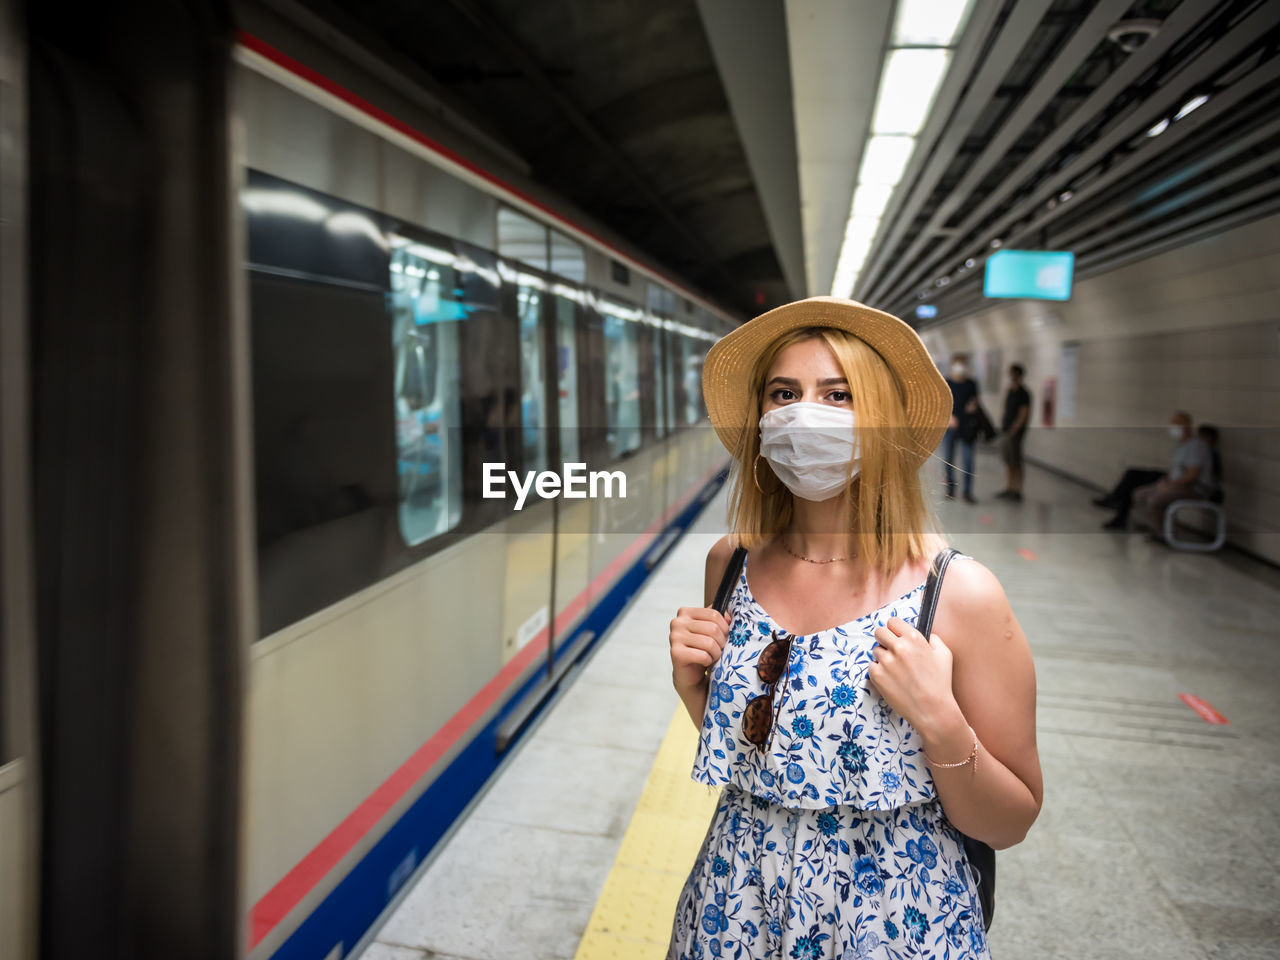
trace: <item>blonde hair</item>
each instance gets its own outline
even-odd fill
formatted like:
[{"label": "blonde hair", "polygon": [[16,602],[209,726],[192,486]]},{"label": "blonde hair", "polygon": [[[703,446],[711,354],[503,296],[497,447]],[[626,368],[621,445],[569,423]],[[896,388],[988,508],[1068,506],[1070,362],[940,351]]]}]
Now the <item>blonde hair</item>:
[{"label": "blonde hair", "polygon": [[891,576],[906,563],[931,556],[943,544],[925,500],[917,465],[906,453],[913,448],[901,386],[883,359],[871,346],[844,330],[826,327],[808,327],[790,331],[765,348],[750,373],[755,403],[749,407],[738,450],[730,494],[729,513],[734,541],[748,549],[764,544],[781,532],[792,521],[794,498],[760,455],[759,420],[768,375],[782,350],[809,339],[821,339],[829,347],[848,382],[855,418],[855,435],[859,457],[859,473],[844,489],[857,550],[881,576]]}]

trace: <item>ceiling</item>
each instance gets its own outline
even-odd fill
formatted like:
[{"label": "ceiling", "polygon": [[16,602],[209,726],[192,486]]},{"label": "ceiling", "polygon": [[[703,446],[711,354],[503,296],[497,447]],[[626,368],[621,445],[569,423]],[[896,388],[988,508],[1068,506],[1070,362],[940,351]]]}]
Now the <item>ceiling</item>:
[{"label": "ceiling", "polygon": [[[967,90],[950,117],[937,117],[927,161],[909,173],[894,198],[854,294],[900,315],[913,314],[917,303],[937,305],[939,321],[981,308],[984,259],[998,248],[1063,249],[1075,252],[1077,279],[1198,239],[1280,208],[1280,4],[1263,0],[1156,0],[1146,3],[1073,0],[1041,4],[1045,13],[1021,45],[1004,42],[1011,16],[991,29],[986,52],[962,81]],[[1106,35],[1117,19],[1152,18],[1156,32],[1128,53]],[[1036,1],[1018,0],[1002,16]]]},{"label": "ceiling", "polygon": [[[411,62],[529,165],[532,175],[731,309],[748,316],[792,298],[833,292],[851,206],[900,0],[559,0],[318,0],[307,5]],[[928,302],[943,320],[982,307],[982,262],[998,247],[1070,249],[1080,278],[1280,209],[1280,2],[1252,0],[972,0],[904,173],[890,196],[851,291],[835,289],[906,317]],[[1150,21],[1118,42],[1108,37],[1118,21]]]},{"label": "ceiling", "polygon": [[621,235],[673,273],[740,314],[757,313],[760,306],[788,299],[779,261],[699,12],[693,0],[536,2],[517,0],[319,0],[306,4],[313,11],[412,62],[470,116],[522,158],[533,177]]}]

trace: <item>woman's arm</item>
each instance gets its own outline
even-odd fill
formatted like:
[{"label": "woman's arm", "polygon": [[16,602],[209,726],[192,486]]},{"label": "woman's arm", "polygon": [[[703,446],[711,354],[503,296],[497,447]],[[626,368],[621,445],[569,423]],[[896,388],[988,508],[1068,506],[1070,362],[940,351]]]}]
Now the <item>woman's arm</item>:
[{"label": "woman's arm", "polygon": [[710,607],[734,549],[729,537],[725,535],[714,545],[707,555],[704,582],[704,608],[681,607],[671,622],[669,639],[673,669],[673,685],[689,713],[696,727],[701,728],[709,689],[708,671],[718,660],[728,636],[728,624],[724,617]]},{"label": "woman's arm", "polygon": [[978,742],[976,762],[953,768],[930,767],[939,799],[949,819],[961,831],[1001,850],[1022,841],[1039,813],[1044,793],[1035,732],[1036,680],[1029,646],[997,579],[988,569],[973,560],[953,561],[942,584],[932,643],[896,617],[875,633],[882,644],[870,676],[884,697],[919,731],[928,757],[943,764],[964,761],[974,745],[971,726]]},{"label": "woman's arm", "polygon": [[996,577],[986,567],[971,559],[951,563],[943,581],[934,631],[945,639],[953,654],[952,700],[920,730],[928,756],[940,762],[957,762],[969,754],[974,740],[967,728],[971,726],[978,739],[977,764],[954,768],[931,767],[934,783],[947,816],[958,829],[999,849],[1021,842],[1040,812],[1043,796],[1043,783],[1036,742],[1036,682],[1033,661],[1027,640]]}]

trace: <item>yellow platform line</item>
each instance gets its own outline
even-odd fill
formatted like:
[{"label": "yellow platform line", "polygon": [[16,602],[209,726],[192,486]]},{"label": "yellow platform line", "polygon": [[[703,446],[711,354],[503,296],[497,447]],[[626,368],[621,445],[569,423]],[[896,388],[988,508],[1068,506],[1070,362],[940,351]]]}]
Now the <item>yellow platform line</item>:
[{"label": "yellow platform line", "polygon": [[699,849],[720,793],[689,778],[699,734],[682,705],[672,718],[618,852],[577,951],[575,960],[663,960],[669,943],[676,902]]}]

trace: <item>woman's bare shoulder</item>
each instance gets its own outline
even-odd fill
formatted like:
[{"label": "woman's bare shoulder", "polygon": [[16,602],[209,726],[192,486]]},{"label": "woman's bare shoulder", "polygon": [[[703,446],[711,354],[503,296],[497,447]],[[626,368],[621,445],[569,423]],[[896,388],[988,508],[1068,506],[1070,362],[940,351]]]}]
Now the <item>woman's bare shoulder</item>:
[{"label": "woman's bare shoulder", "polygon": [[940,611],[944,606],[951,611],[968,613],[990,609],[994,606],[1008,606],[1006,594],[996,575],[986,566],[974,558],[965,555],[957,557],[948,565],[939,597]]},{"label": "woman's bare shoulder", "polygon": [[1016,622],[1007,595],[995,574],[981,562],[968,557],[954,559],[948,567],[940,590],[937,619],[938,631],[949,642],[956,641],[963,644],[969,639],[980,639],[1017,632]]},{"label": "woman's bare shoulder", "polygon": [[705,601],[709,606],[721,579],[724,575],[736,546],[733,536],[727,534],[719,539],[709,550],[706,561],[704,590]]}]

